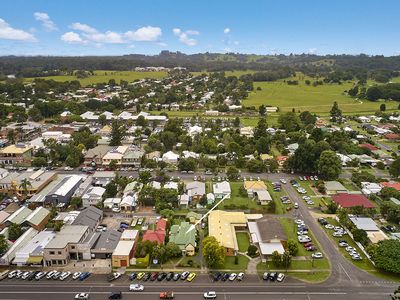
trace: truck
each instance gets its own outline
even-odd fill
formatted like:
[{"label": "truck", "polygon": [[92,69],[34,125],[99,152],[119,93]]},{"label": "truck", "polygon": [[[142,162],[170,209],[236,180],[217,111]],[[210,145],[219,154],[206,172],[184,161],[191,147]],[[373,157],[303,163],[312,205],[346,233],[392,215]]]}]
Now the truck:
[{"label": "truck", "polygon": [[174,293],[172,291],[168,291],[166,292],[161,292],[160,295],[160,299],[174,299]]}]

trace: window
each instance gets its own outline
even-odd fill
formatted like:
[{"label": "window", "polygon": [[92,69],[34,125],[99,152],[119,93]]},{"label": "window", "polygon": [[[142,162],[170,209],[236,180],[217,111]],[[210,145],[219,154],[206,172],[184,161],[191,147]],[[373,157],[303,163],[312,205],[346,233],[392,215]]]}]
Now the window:
[{"label": "window", "polygon": [[75,246],[71,246],[71,249],[75,249]]},{"label": "window", "polygon": [[63,263],[63,261],[62,260],[58,260],[57,263],[58,265],[62,265]]},{"label": "window", "polygon": [[53,251],[48,252],[51,254],[49,255],[54,255],[56,253]]},{"label": "window", "polygon": [[60,251],[58,251],[58,254],[61,255],[63,253]]}]

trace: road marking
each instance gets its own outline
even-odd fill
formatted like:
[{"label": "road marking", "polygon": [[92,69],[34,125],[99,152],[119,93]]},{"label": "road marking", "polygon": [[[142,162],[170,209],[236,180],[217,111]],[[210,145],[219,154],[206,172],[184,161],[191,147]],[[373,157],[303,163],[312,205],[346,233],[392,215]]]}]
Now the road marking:
[{"label": "road marking", "polygon": [[348,273],[345,269],[341,263],[339,263],[340,266],[350,281],[351,281],[351,278]]}]

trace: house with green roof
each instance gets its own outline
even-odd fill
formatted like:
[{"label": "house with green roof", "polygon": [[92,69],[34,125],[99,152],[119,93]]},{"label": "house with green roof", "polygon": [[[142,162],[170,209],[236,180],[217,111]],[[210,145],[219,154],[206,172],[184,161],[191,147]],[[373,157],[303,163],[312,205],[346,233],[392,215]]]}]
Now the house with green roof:
[{"label": "house with green roof", "polygon": [[181,250],[183,255],[190,256],[195,255],[197,229],[188,230],[191,228],[191,224],[188,222],[181,222],[181,225],[175,225],[171,226],[169,234],[169,242],[172,242],[179,246]]}]

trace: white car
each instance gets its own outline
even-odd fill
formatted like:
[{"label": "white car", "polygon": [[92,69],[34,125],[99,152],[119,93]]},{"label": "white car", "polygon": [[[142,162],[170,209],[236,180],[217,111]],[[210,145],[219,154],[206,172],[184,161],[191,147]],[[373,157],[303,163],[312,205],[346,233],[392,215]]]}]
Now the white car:
[{"label": "white car", "polygon": [[129,286],[129,290],[132,291],[142,291],[144,290],[144,286],[142,285],[136,284],[132,284]]},{"label": "white car", "polygon": [[343,231],[344,229],[342,227],[336,226],[334,228],[335,231]]},{"label": "white car", "polygon": [[54,276],[53,275],[57,273],[57,271],[55,270],[48,272],[46,276],[46,279],[50,279]]},{"label": "white car", "polygon": [[312,254],[312,258],[319,259],[323,258],[323,254],[321,252],[317,252]]},{"label": "white car", "polygon": [[238,274],[237,279],[238,281],[242,281],[244,278],[244,273],[242,272]]},{"label": "white car", "polygon": [[278,282],[282,282],[284,280],[285,276],[283,273],[279,273],[277,279]]},{"label": "white car", "polygon": [[304,243],[311,242],[311,238],[309,236],[305,235],[300,235],[302,236],[298,236],[298,240],[300,243]]},{"label": "white car", "polygon": [[209,291],[205,293],[204,294],[204,299],[216,299],[217,297],[217,295],[215,291]]},{"label": "white car", "polygon": [[335,237],[341,237],[344,235],[340,232],[334,232],[333,235]]},{"label": "white car", "polygon": [[234,281],[236,279],[237,275],[236,273],[231,273],[229,277],[230,282],[231,281]]},{"label": "white car", "polygon": [[356,249],[354,247],[350,246],[349,246],[344,249],[348,252],[356,251]]},{"label": "white car", "polygon": [[21,277],[23,280],[27,279],[31,273],[30,271],[26,271],[28,272],[24,272]]},{"label": "white car", "polygon": [[69,272],[62,272],[62,274],[61,274],[59,279],[62,281],[69,277],[71,274],[71,272],[67,271]]},{"label": "white car", "polygon": [[297,202],[294,203],[294,208],[297,209],[299,208],[299,206]]},{"label": "white car", "polygon": [[331,224],[326,224],[325,227],[327,229],[334,229],[334,226]]},{"label": "white car", "polygon": [[296,219],[294,222],[299,225],[302,224],[304,225],[304,221],[300,219]]},{"label": "white car", "polygon": [[35,280],[39,280],[45,277],[47,273],[48,272],[39,272],[39,273],[35,275]]},{"label": "white car", "polygon": [[282,184],[286,184],[288,182],[284,179],[280,179],[280,181]]},{"label": "white car", "polygon": [[349,246],[348,243],[344,242],[340,242],[339,245],[341,247],[348,247]]},{"label": "white car", "polygon": [[72,277],[73,280],[75,280],[79,278],[82,273],[80,272],[75,272]]},{"label": "white car", "polygon": [[18,272],[18,270],[14,270],[10,272],[7,276],[10,280],[11,279],[15,277],[16,277],[16,276]]},{"label": "white car", "polygon": [[79,293],[75,295],[75,299],[84,300],[90,299],[89,298],[89,294],[87,293]]},{"label": "white car", "polygon": [[121,210],[122,209],[118,207],[114,207],[113,209],[112,207],[112,211],[116,213],[119,213]]}]

